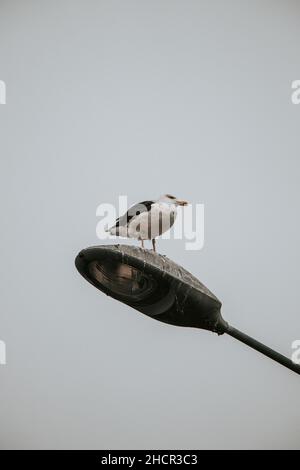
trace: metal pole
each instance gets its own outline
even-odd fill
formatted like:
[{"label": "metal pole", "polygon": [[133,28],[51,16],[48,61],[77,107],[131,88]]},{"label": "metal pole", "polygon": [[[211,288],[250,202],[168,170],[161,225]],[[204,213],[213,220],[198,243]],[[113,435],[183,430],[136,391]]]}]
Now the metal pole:
[{"label": "metal pole", "polygon": [[279,353],[265,345],[259,342],[253,338],[247,335],[233,327],[229,325],[227,329],[226,327],[225,333],[226,333],[261,353],[277,362],[295,372],[300,375],[300,365],[295,364],[291,360]]}]

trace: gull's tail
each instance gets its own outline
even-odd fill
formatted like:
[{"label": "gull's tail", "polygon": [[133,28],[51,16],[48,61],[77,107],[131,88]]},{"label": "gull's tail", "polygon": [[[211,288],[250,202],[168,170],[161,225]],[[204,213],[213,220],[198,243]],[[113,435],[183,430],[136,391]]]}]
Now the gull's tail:
[{"label": "gull's tail", "polygon": [[113,226],[109,228],[108,227],[105,229],[105,233],[106,232],[110,233],[110,235],[117,235],[118,237],[119,233],[119,227],[115,226]]}]

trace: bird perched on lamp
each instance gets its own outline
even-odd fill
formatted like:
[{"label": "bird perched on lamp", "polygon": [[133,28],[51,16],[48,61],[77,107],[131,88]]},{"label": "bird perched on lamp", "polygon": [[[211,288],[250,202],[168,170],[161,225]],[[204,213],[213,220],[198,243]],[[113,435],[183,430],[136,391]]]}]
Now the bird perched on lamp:
[{"label": "bird perched on lamp", "polygon": [[152,240],[153,251],[156,251],[156,243],[155,239],[171,228],[175,221],[177,214],[177,206],[185,206],[189,203],[184,200],[177,199],[176,197],[169,194],[165,194],[156,200],[143,201],[132,206],[127,212],[127,213],[117,219],[115,224],[107,231],[112,235],[136,239],[141,241],[142,248],[144,248],[144,240]]}]

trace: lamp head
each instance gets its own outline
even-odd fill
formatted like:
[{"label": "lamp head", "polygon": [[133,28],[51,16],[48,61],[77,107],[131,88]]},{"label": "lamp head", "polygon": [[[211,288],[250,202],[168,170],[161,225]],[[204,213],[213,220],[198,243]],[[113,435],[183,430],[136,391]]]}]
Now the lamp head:
[{"label": "lamp head", "polygon": [[225,331],[227,324],[223,319],[220,312],[221,303],[205,286],[186,270],[166,257],[149,250],[145,250],[134,246],[122,245],[105,245],[86,248],[76,256],[75,264],[78,271],[87,281],[106,294],[157,320],[174,325],[208,329],[222,335]]}]

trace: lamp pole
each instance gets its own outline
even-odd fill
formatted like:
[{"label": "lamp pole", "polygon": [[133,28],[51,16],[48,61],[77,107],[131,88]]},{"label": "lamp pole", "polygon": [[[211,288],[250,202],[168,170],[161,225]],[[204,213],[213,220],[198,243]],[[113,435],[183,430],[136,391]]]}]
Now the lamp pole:
[{"label": "lamp pole", "polygon": [[290,359],[281,354],[262,343],[233,327],[228,325],[227,329],[223,332],[229,335],[242,342],[248,346],[252,348],[284,366],[291,370],[300,375],[300,365],[296,364]]}]

